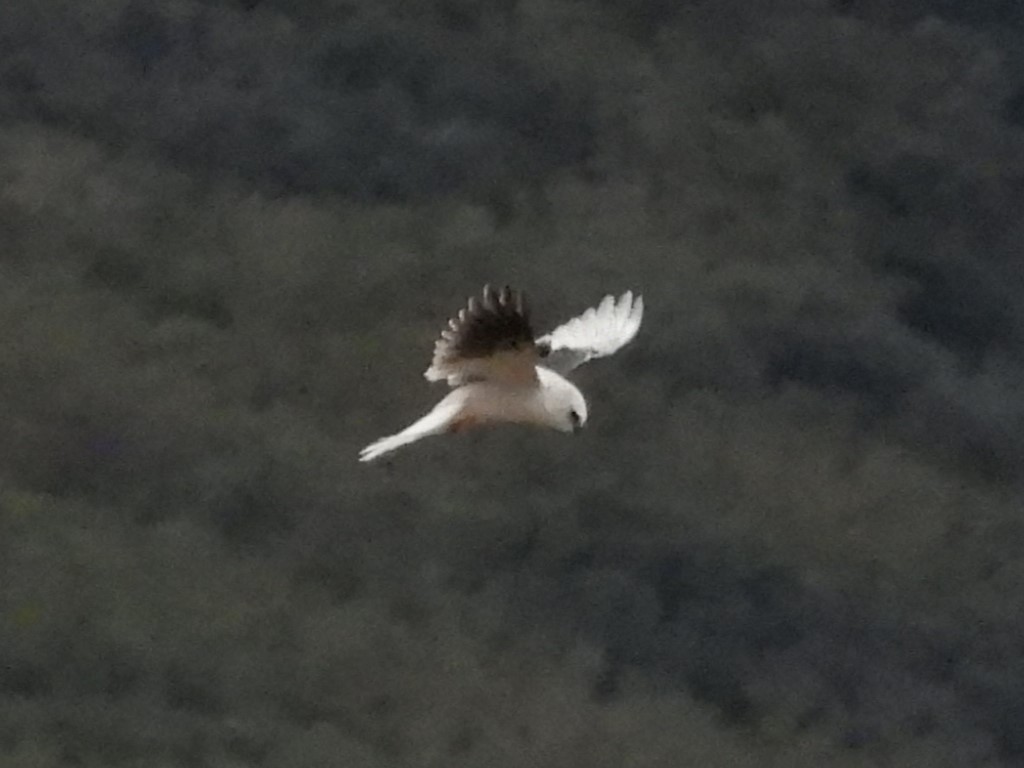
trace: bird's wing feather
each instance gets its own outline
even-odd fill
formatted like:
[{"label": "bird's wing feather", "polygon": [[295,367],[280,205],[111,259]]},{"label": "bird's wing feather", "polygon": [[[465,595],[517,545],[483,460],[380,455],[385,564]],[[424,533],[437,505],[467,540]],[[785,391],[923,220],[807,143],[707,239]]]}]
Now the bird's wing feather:
[{"label": "bird's wing feather", "polygon": [[429,381],[446,380],[450,386],[458,386],[469,382],[489,380],[520,384],[536,383],[537,354],[524,293],[506,287],[499,291],[485,285],[481,298],[471,297],[466,307],[452,318],[436,343],[431,365],[424,374]]},{"label": "bird's wing feather", "polygon": [[464,410],[464,398],[459,397],[459,393],[453,392],[439,403],[427,414],[400,432],[379,439],[360,450],[360,461],[365,462],[372,461],[401,447],[429,436],[440,434],[449,431],[458,421]]},{"label": "bird's wing feather", "polygon": [[608,356],[618,351],[635,337],[640,327],[644,310],[643,297],[627,291],[616,300],[612,295],[605,296],[597,307],[593,307],[550,332],[536,341],[537,350],[540,357],[539,364],[563,374],[592,359]]}]

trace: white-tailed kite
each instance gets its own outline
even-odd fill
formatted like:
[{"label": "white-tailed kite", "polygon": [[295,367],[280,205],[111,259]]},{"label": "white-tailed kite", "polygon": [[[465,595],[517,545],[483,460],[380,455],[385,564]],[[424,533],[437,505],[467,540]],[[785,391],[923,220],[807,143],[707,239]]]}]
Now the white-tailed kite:
[{"label": "white-tailed kite", "polygon": [[639,330],[644,307],[642,297],[627,291],[617,300],[609,294],[595,307],[535,340],[524,295],[505,286],[500,292],[485,285],[481,300],[471,297],[466,308],[451,319],[435,345],[433,360],[424,375],[430,381],[446,381],[453,389],[429,413],[399,433],[380,439],[361,450],[360,461],[371,461],[402,446],[428,436],[457,431],[484,424],[506,422],[527,423],[568,432],[578,431],[587,421],[587,404],[580,390],[561,375],[589,360],[611,355],[633,339]]}]

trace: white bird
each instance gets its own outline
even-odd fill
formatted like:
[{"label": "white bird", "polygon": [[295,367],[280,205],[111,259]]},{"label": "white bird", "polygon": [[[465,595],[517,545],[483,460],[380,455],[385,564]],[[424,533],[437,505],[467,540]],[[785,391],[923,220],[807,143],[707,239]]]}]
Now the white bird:
[{"label": "white bird", "polygon": [[485,285],[481,300],[471,297],[466,308],[451,319],[435,345],[433,360],[424,375],[430,381],[445,381],[454,389],[423,417],[399,433],[379,439],[361,450],[360,461],[369,461],[428,436],[460,431],[475,426],[504,422],[532,424],[572,433],[586,425],[588,414],[586,401],[578,388],[561,375],[592,359],[611,355],[633,339],[640,328],[644,308],[642,297],[627,291],[617,299],[608,294],[597,307],[591,308],[540,338],[534,338],[524,294],[506,287],[499,291]]}]

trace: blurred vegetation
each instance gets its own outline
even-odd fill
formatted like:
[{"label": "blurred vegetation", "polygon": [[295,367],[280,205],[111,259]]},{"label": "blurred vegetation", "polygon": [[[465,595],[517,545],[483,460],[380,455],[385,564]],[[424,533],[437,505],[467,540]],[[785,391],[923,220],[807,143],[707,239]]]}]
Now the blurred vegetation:
[{"label": "blurred vegetation", "polygon": [[[0,15],[0,473],[0,766],[835,766],[1012,766],[1024,756],[1024,669],[1019,652],[1024,581],[1021,224],[1024,141],[1016,107],[1024,88],[1018,14],[1003,4],[837,2],[689,3],[443,2],[422,4],[268,0],[69,3],[53,0],[3,6]],[[577,379],[593,403],[590,429],[576,440],[517,428],[420,443],[382,467],[356,464],[357,448],[413,419],[441,394],[421,380],[438,324],[485,281],[508,281],[529,290],[540,326],[557,323],[613,290],[641,289],[650,307],[641,337],[618,357],[580,370]]]}]

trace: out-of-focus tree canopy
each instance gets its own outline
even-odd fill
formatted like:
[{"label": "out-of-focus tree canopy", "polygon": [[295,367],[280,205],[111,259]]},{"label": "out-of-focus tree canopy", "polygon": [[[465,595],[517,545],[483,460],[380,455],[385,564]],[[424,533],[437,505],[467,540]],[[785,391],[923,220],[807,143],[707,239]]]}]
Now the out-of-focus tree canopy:
[{"label": "out-of-focus tree canopy", "polygon": [[[1024,253],[1024,12],[1010,2],[772,0],[768,2],[548,1],[40,0],[0,5],[0,765],[54,766],[637,767],[1012,766],[1024,759],[1024,517]],[[614,291],[642,290],[649,309],[639,338],[620,354],[577,371],[592,414],[579,437],[512,428],[420,442],[381,466],[356,463],[359,447],[412,421],[443,394],[421,378],[442,321],[486,281],[525,287],[544,330]]]}]

